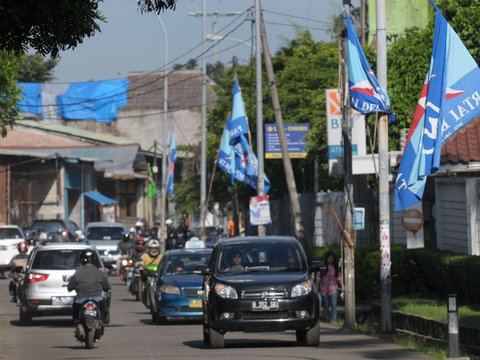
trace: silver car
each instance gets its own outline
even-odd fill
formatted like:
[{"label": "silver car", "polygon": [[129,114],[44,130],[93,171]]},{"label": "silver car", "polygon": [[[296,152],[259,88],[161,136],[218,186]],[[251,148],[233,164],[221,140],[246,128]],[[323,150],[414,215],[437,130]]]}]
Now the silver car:
[{"label": "silver car", "polygon": [[[103,271],[104,267],[102,262],[96,249],[91,246],[85,244],[71,243],[55,243],[42,246],[38,246],[34,248],[29,258],[25,274],[25,278],[19,290],[19,322],[23,325],[31,323],[32,317],[36,316],[51,315],[72,315],[72,306],[76,294],[75,291],[68,292],[67,285],[70,278],[74,273],[77,268],[81,266],[80,261],[80,254],[82,250],[89,249],[94,250],[97,255],[96,266]],[[106,321],[109,317],[110,293],[102,295],[106,298]]]},{"label": "silver car", "polygon": [[96,247],[105,266],[109,267],[116,272],[117,269],[117,263],[120,256],[118,249],[118,244],[122,239],[124,228],[122,223],[96,222],[89,222],[85,229],[85,239],[88,244]]},{"label": "silver car", "polygon": [[18,226],[14,225],[0,225],[0,273],[10,269],[10,262],[13,256],[18,255],[17,245],[19,242],[24,241],[24,236],[21,230]]}]

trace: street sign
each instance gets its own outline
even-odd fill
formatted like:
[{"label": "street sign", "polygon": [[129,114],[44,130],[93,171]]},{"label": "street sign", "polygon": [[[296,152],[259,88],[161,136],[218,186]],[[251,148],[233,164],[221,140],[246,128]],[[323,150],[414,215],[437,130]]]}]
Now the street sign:
[{"label": "street sign", "polygon": [[[310,123],[297,123],[295,124],[285,124],[284,126],[288,149],[290,158],[307,158],[306,143],[306,136],[310,131]],[[275,124],[269,123],[271,124],[265,124],[265,159],[282,159],[282,154],[280,141],[277,129]]]}]

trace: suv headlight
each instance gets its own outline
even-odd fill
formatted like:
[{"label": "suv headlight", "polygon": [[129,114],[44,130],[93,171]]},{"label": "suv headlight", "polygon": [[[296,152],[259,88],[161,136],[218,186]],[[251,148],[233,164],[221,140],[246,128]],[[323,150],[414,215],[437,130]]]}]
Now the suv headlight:
[{"label": "suv headlight", "polygon": [[162,285],[161,287],[160,285],[160,290],[162,293],[169,294],[180,294],[180,290],[178,287],[170,285]]},{"label": "suv headlight", "polygon": [[219,296],[226,299],[238,299],[238,295],[236,290],[232,287],[218,283],[215,286],[215,293]]},{"label": "suv headlight", "polygon": [[291,293],[291,297],[296,297],[308,295],[312,290],[312,285],[310,281],[308,281],[303,283],[295,285],[292,289]]}]

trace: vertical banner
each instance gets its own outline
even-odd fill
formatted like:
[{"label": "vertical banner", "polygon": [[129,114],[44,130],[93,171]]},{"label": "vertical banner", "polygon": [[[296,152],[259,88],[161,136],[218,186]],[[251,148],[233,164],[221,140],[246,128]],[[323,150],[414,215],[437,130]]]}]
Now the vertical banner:
[{"label": "vertical banner", "polygon": [[391,265],[390,242],[390,229],[388,224],[380,224],[380,243],[381,265],[380,273],[381,280],[386,280],[390,272]]},{"label": "vertical banner", "polygon": [[269,195],[264,195],[262,196],[254,196],[249,198],[249,202],[250,224],[253,225],[264,225],[271,224],[271,220],[269,202]]},{"label": "vertical banner", "polygon": [[[329,176],[336,176],[341,175],[343,169],[338,169],[337,157],[343,157],[342,134],[342,123],[341,102],[339,92],[337,89],[326,89],[326,103],[328,150],[329,168]],[[352,121],[352,147],[353,155],[360,156],[364,156],[367,154],[366,147],[365,120],[365,116],[355,111],[351,111]]]}]

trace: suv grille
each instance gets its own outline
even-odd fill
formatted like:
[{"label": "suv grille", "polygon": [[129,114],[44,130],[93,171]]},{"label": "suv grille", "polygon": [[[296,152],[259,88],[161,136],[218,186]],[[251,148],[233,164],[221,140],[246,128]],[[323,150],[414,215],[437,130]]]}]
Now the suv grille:
[{"label": "suv grille", "polygon": [[249,312],[245,311],[247,312],[242,312],[242,318],[245,320],[267,319],[287,319],[289,318],[288,313],[288,311],[265,312]]},{"label": "suv grille", "polygon": [[198,292],[198,291],[202,289],[198,288],[198,289],[185,288],[184,287],[183,291],[186,296],[195,297],[199,297]]},{"label": "suv grille", "polygon": [[245,290],[241,292],[241,297],[245,299],[283,299],[287,297],[287,291],[285,290]]}]

